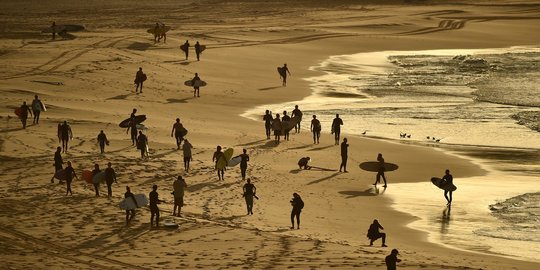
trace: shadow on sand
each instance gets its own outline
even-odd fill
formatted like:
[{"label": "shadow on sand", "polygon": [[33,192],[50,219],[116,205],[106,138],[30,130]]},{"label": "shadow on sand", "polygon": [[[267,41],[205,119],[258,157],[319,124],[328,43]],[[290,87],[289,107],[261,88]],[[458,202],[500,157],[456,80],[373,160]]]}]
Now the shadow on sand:
[{"label": "shadow on sand", "polygon": [[261,91],[266,91],[275,89],[283,87],[281,86],[272,86],[274,87],[270,87],[260,88],[257,90]]},{"label": "shadow on sand", "polygon": [[127,50],[128,49],[132,50],[145,51],[152,46],[150,43],[147,43],[135,42],[127,46]]},{"label": "shadow on sand", "polygon": [[386,188],[381,189],[375,186],[362,191],[341,191],[338,193],[348,196],[345,198],[352,198],[362,196],[376,196],[384,194]]}]

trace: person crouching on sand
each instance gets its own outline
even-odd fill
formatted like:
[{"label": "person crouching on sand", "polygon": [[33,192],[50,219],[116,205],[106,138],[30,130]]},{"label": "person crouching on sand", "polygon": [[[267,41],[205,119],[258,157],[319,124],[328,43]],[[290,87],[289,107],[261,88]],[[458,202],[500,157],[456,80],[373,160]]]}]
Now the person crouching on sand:
[{"label": "person crouching on sand", "polygon": [[374,241],[375,241],[380,238],[382,238],[382,247],[387,247],[385,243],[386,238],[386,234],[379,231],[379,229],[384,230],[384,228],[379,224],[378,220],[375,219],[371,225],[370,226],[368,230],[367,236],[370,241],[370,246],[372,246]]},{"label": "person crouching on sand", "polygon": [[297,224],[297,229],[300,229],[300,215],[302,210],[304,206],[304,203],[299,194],[295,193],[293,193],[293,197],[290,202],[293,208],[292,207],[291,216],[291,225],[292,223],[291,229],[294,229],[294,219],[296,216]]},{"label": "person crouching on sand", "polygon": [[310,157],[305,157],[301,158],[298,162],[298,165],[300,169],[304,169],[307,170],[311,169],[311,165],[310,167],[308,164],[310,161],[311,160]]}]

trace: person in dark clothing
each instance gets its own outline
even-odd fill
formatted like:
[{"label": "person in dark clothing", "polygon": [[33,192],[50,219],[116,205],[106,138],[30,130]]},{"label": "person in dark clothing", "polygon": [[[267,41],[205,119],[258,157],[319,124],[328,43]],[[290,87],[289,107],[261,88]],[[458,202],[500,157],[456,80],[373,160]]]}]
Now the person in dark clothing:
[{"label": "person in dark clothing", "polygon": [[[99,189],[100,183],[99,181],[92,181],[95,191],[96,197],[99,197]],[[93,180],[94,176],[101,172],[101,171],[98,164],[93,165],[95,166],[94,170],[92,172],[92,180]]]},{"label": "person in dark clothing", "polygon": [[[445,175],[441,178],[445,181],[445,185],[453,185],[453,177],[450,173],[450,170],[446,169],[448,170],[445,170]],[[448,203],[447,204],[447,205],[451,205],[452,201],[452,195],[453,191],[444,190],[444,195]]]},{"label": "person in dark clothing", "polygon": [[253,215],[253,200],[254,196],[256,199],[256,187],[252,184],[250,179],[248,178],[246,183],[243,187],[243,196],[244,196],[247,208],[247,215]]},{"label": "person in dark clothing", "polygon": [[276,113],[276,117],[272,120],[272,127],[274,131],[275,141],[276,144],[279,144],[282,131],[282,123],[280,119],[280,115]]},{"label": "person in dark clothing", "polygon": [[194,91],[194,97],[200,97],[200,88],[199,83],[201,80],[198,74],[199,73],[195,73],[195,76],[192,78],[191,83],[192,87],[193,85]]},{"label": "person in dark clothing", "polygon": [[142,93],[143,86],[143,82],[146,80],[146,76],[143,71],[141,66],[139,69],[136,74],[136,76],[134,82],[136,86],[136,94],[138,91],[140,87],[140,93]]},{"label": "person in dark clothing", "polygon": [[60,135],[62,143],[63,153],[67,153],[69,140],[73,138],[73,134],[70,125],[66,122],[68,121],[64,121],[62,125],[60,127]]},{"label": "person in dark clothing", "polygon": [[187,39],[186,42],[182,45],[184,48],[183,50],[185,54],[185,60],[188,60],[189,49],[190,45]]},{"label": "person in dark clothing", "polygon": [[158,206],[158,204],[162,202],[159,198],[158,195],[157,190],[158,186],[157,185],[153,185],[153,189],[149,194],[149,205],[151,213],[151,218],[150,223],[152,228],[154,223],[154,216],[155,218],[155,222],[157,228],[159,226],[159,222],[160,212]]},{"label": "person in dark clothing", "polygon": [[387,270],[396,270],[397,268],[396,264],[398,263],[396,262],[401,262],[401,260],[397,258],[397,256],[399,253],[397,249],[393,249],[390,255],[386,256],[385,261],[386,267],[387,265]]},{"label": "person in dark clothing", "polygon": [[[62,148],[58,146],[54,156],[54,161],[55,173],[63,169],[63,160],[61,154],[61,152]],[[54,179],[55,175],[53,175],[53,177],[51,179],[51,183],[54,183]]]},{"label": "person in dark clothing", "polygon": [[97,137],[97,140],[99,144],[100,148],[100,153],[102,154],[104,153],[105,145],[109,145],[109,142],[107,138],[105,133],[101,130]]},{"label": "person in dark clothing", "polygon": [[385,243],[386,238],[386,234],[379,231],[379,229],[384,230],[384,228],[379,224],[378,220],[375,219],[368,229],[367,238],[370,239],[370,246],[372,246],[374,241],[378,240],[376,239],[382,238],[382,247],[387,247]]},{"label": "person in dark clothing", "polygon": [[335,138],[335,145],[339,145],[341,126],[342,124],[343,126],[343,122],[341,118],[339,118],[339,114],[336,114],[336,118],[333,120],[331,128],[331,132],[334,134]]},{"label": "person in dark clothing", "polygon": [[224,169],[218,169],[218,167],[217,167],[219,159],[223,156],[223,154],[221,146],[218,145],[216,149],[216,152],[214,152],[212,159],[213,162],[215,162],[215,167],[217,171],[218,179],[219,180],[224,180]]},{"label": "person in dark clothing", "polygon": [[316,115],[313,115],[313,120],[312,118],[310,130],[312,131],[313,135],[314,144],[319,144],[319,142],[321,130],[322,129],[320,121],[316,118]]},{"label": "person in dark clothing", "polygon": [[183,151],[184,163],[184,167],[186,172],[189,171],[190,166],[190,162],[192,159],[192,154],[191,150],[193,147],[189,141],[187,140],[189,139],[185,139],[182,147]]},{"label": "person in dark clothing", "polygon": [[287,64],[283,64],[285,65],[282,67],[283,72],[284,73],[280,74],[282,78],[283,82],[283,86],[286,86],[287,80],[287,75],[289,75],[290,77],[291,74],[287,66]]},{"label": "person in dark clothing", "polygon": [[[137,136],[138,132],[137,123],[134,116],[133,116],[132,116],[127,129],[126,130],[126,135],[131,129],[131,133],[130,136],[132,141],[132,145],[137,145],[138,147],[138,141]],[[131,114],[133,115],[133,113]]]},{"label": "person in dark clothing", "polygon": [[[130,188],[129,186],[126,186],[126,191],[124,197],[125,198],[131,198],[135,204],[135,205],[137,208],[139,207],[133,193],[131,193]],[[131,221],[134,217],[136,212],[135,213],[135,209],[130,209],[132,210],[126,210],[126,225],[128,225],[130,220]]]},{"label": "person in dark clothing", "polygon": [[29,106],[27,106],[26,102],[23,102],[23,103],[20,108],[20,119],[22,123],[23,127],[23,129],[26,129],[27,119],[28,119],[28,115],[29,113],[32,117],[32,112]]},{"label": "person in dark clothing", "polygon": [[379,153],[377,159],[377,160],[379,163],[379,169],[376,176],[376,182],[372,185],[376,185],[375,186],[379,183],[380,183],[380,178],[382,177],[384,181],[384,185],[383,187],[387,188],[387,183],[386,178],[384,173],[385,171],[385,164],[384,159],[381,153]]},{"label": "person in dark clothing", "polygon": [[245,180],[247,167],[249,159],[249,155],[247,154],[247,150],[245,149],[243,149],[243,154],[239,155],[240,159],[241,157],[240,165],[242,180]]},{"label": "person in dark clothing", "polygon": [[202,53],[202,49],[201,46],[198,41],[197,41],[195,45],[194,46],[197,59],[197,61],[200,61],[200,54]]},{"label": "person in dark clothing", "polygon": [[52,30],[52,40],[55,40],[56,36],[56,30],[55,32],[56,25],[55,21],[53,21],[51,26]]},{"label": "person in dark clothing", "polygon": [[112,198],[112,186],[113,182],[116,183],[117,183],[117,179],[115,171],[112,167],[112,165],[110,161],[107,165],[109,166],[105,169],[105,178],[107,186],[108,194],[108,198]]},{"label": "person in dark clothing", "polygon": [[309,161],[310,161],[310,157],[305,157],[301,158],[298,162],[298,165],[301,170],[302,168],[306,170],[312,169],[310,168],[312,167],[308,165]]},{"label": "person in dark clothing", "polygon": [[135,107],[132,111],[131,115],[130,113],[130,118],[132,119],[136,117],[137,110]]},{"label": "person in dark clothing", "polygon": [[297,229],[300,229],[300,215],[302,210],[304,206],[304,203],[299,194],[295,193],[293,193],[293,197],[290,202],[293,208],[292,207],[291,216],[291,225],[292,223],[291,229],[294,229],[294,219],[296,216],[297,224]]},{"label": "person in dark clothing", "polygon": [[62,137],[61,138],[62,127],[62,123],[58,123],[57,128],[57,132],[58,142],[60,145],[61,141]]},{"label": "person in dark clothing", "polygon": [[39,99],[37,95],[35,95],[35,99],[33,100],[31,105],[34,116],[33,123],[35,124],[39,124],[39,119],[41,111],[44,111],[45,109],[43,103]]},{"label": "person in dark clothing", "polygon": [[178,208],[178,212],[177,216],[181,218],[181,210],[184,205],[184,199],[185,189],[187,188],[187,184],[183,178],[182,176],[178,176],[176,180],[173,183],[173,190],[172,194],[174,195],[174,204],[173,211],[172,215],[175,216],[176,212],[177,207]]},{"label": "person in dark clothing", "polygon": [[271,114],[269,110],[266,110],[264,117],[263,115],[263,119],[265,122],[265,127],[267,139],[270,139],[271,134],[272,124],[273,119]]},{"label": "person in dark clothing", "polygon": [[291,118],[292,117],[299,117],[299,121],[298,122],[295,126],[295,133],[300,133],[300,125],[302,118],[303,113],[299,110],[298,105],[295,105],[295,109],[292,112]]},{"label": "person in dark clothing", "polygon": [[139,135],[137,138],[137,147],[140,149],[141,153],[141,159],[143,159],[148,156],[147,145],[148,147],[148,140],[147,136],[142,133],[142,131],[139,131]]},{"label": "person in dark clothing", "polygon": [[68,161],[67,164],[67,166],[64,171],[66,176],[66,197],[68,194],[72,195],[72,193],[71,184],[74,177],[78,180],[78,178],[72,166],[70,161]]},{"label": "person in dark clothing", "polygon": [[171,137],[173,137],[173,133],[176,140],[177,148],[178,149],[180,149],[180,146],[183,140],[183,136],[186,135],[183,133],[184,129],[183,125],[180,123],[180,119],[176,117],[176,121],[173,125],[171,132]]},{"label": "person in dark clothing", "polygon": [[348,156],[348,149],[349,145],[347,142],[347,138],[344,138],[342,143],[341,144],[341,156],[342,160],[339,171],[341,172],[342,170],[342,168],[345,173],[349,172],[346,169],[347,162]]},{"label": "person in dark clothing", "polygon": [[[286,111],[283,111],[282,121],[282,125],[286,125],[288,126],[286,122],[289,122],[291,119],[292,118],[288,116]],[[291,131],[284,128],[283,131],[284,139],[287,141],[289,141],[289,132]]]}]

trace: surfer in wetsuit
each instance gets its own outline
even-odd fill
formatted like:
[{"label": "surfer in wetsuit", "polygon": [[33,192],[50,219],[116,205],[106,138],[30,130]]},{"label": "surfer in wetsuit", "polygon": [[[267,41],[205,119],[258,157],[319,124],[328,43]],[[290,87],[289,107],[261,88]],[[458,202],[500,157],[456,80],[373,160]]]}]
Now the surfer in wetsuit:
[{"label": "surfer in wetsuit", "polygon": [[[55,173],[63,169],[63,160],[61,154],[62,147],[57,147],[57,149],[54,156],[54,161]],[[53,177],[51,179],[51,183],[54,183],[54,179],[55,175],[53,175]],[[61,183],[61,180],[60,181]]]},{"label": "surfer in wetsuit", "polygon": [[97,140],[99,144],[100,148],[100,153],[102,154],[104,153],[105,145],[109,145],[109,142],[107,138],[105,133],[101,130],[97,137]]},{"label": "surfer in wetsuit", "polygon": [[304,203],[299,194],[295,193],[293,193],[293,197],[290,202],[293,208],[292,207],[291,216],[291,225],[292,223],[291,229],[294,229],[294,219],[296,216],[297,224],[297,229],[300,229],[299,224],[300,226],[300,215],[302,210],[304,206]]},{"label": "surfer in wetsuit", "polygon": [[176,140],[177,148],[178,149],[180,149],[180,146],[182,142],[184,134],[183,135],[184,128],[182,124],[181,125],[180,120],[181,119],[177,118],[175,124],[174,122],[173,127],[171,131],[171,137],[173,137],[173,133]]},{"label": "surfer in wetsuit", "polygon": [[183,50],[185,54],[185,60],[188,60],[189,49],[190,45],[187,39],[186,41],[181,47],[182,51]]},{"label": "surfer in wetsuit", "polygon": [[378,220],[375,219],[368,229],[367,238],[371,239],[370,240],[370,246],[372,246],[374,241],[378,240],[376,239],[382,238],[382,247],[387,247],[387,245],[385,243],[386,238],[386,234],[379,231],[379,229],[384,230],[384,228],[379,224]]},{"label": "surfer in wetsuit", "polygon": [[178,208],[178,212],[177,216],[181,218],[181,208],[183,207],[184,203],[184,198],[185,188],[188,186],[182,176],[178,176],[177,181],[176,179],[173,183],[173,187],[174,203],[173,211],[172,215],[175,216],[176,212],[177,207]]},{"label": "surfer in wetsuit", "polygon": [[243,154],[239,155],[240,159],[241,157],[240,165],[242,180],[245,180],[247,167],[248,164],[247,164],[250,159],[246,149],[243,149]]},{"label": "surfer in wetsuit", "polygon": [[142,93],[143,86],[143,82],[147,79],[145,79],[146,75],[143,73],[142,68],[143,67],[139,67],[139,69],[136,74],[136,76],[134,82],[136,85],[136,94],[140,86],[140,93]]},{"label": "surfer in wetsuit", "polygon": [[200,97],[199,92],[199,87],[200,89],[199,82],[200,80],[201,82],[200,76],[199,78],[198,73],[195,73],[195,75],[193,79],[191,81],[191,85],[193,86],[194,90],[194,97]]},{"label": "surfer in wetsuit", "polygon": [[339,171],[340,173],[342,170],[346,173],[348,172],[346,169],[347,162],[348,156],[348,149],[349,145],[347,142],[347,138],[344,138],[342,143],[341,144],[341,156],[342,160]]},{"label": "surfer in wetsuit", "polygon": [[[445,171],[445,175],[441,178],[445,181],[445,186],[452,186],[453,184],[453,177],[450,173],[450,170],[446,169]],[[448,203],[447,204],[447,205],[451,205],[452,201],[452,195],[453,191],[450,191],[445,189],[444,194],[445,197]]]},{"label": "surfer in wetsuit", "polygon": [[52,30],[52,40],[55,40],[56,34],[55,30],[56,26],[56,25],[55,21],[53,21],[51,26]]},{"label": "surfer in wetsuit", "polygon": [[321,124],[319,120],[317,118],[316,120],[316,115],[313,115],[313,120],[312,118],[310,130],[312,131],[313,135],[314,144],[319,144],[320,135],[321,131]]},{"label": "surfer in wetsuit", "polygon": [[39,99],[37,95],[35,95],[35,99],[33,100],[31,105],[34,116],[33,123],[35,124],[39,124],[39,119],[41,111],[44,111],[44,107],[42,102]]},{"label": "surfer in wetsuit", "polygon": [[340,129],[342,124],[343,126],[343,122],[341,118],[339,118],[339,114],[336,114],[336,118],[333,120],[332,124],[331,131],[335,136],[335,145],[339,145],[340,135]]},{"label": "surfer in wetsuit", "polygon": [[381,153],[379,153],[377,157],[377,161],[379,162],[379,168],[376,176],[376,180],[374,184],[372,184],[376,186],[379,182],[380,184],[380,178],[382,177],[384,181],[384,183],[383,187],[386,188],[387,186],[386,178],[384,173],[385,171],[385,162],[383,157]]},{"label": "surfer in wetsuit", "polygon": [[23,129],[26,129],[26,125],[28,117],[28,115],[29,113],[32,117],[32,112],[28,105],[27,107],[26,101],[25,103],[24,101],[20,108],[20,117],[23,127]]},{"label": "surfer in wetsuit", "polygon": [[282,123],[280,119],[280,115],[276,113],[276,117],[272,120],[272,127],[274,131],[275,141],[276,144],[279,144],[282,130]]},{"label": "surfer in wetsuit", "polygon": [[306,170],[312,169],[310,168],[312,167],[308,165],[309,161],[310,161],[310,157],[305,157],[301,158],[298,162],[298,165],[301,170],[302,168]]},{"label": "surfer in wetsuit", "polygon": [[136,144],[138,148],[138,143],[137,134],[138,136],[137,123],[134,114],[133,112],[130,120],[129,125],[126,131],[126,135],[131,129],[131,134],[132,146]]},{"label": "surfer in wetsuit", "polygon": [[70,125],[66,122],[68,121],[64,121],[62,125],[60,127],[60,135],[62,143],[63,153],[67,153],[68,149],[68,144],[70,139],[73,139],[73,134]]},{"label": "surfer in wetsuit", "polygon": [[396,270],[397,268],[396,264],[397,262],[401,262],[401,260],[397,258],[397,256],[399,253],[397,249],[393,249],[391,252],[391,254],[385,257],[385,263],[387,267],[387,270]]},{"label": "surfer in wetsuit", "polygon": [[192,159],[192,154],[191,150],[193,147],[187,139],[185,139],[182,147],[184,159],[184,167],[186,172],[189,171],[190,163],[190,162]]},{"label": "surfer in wetsuit", "polygon": [[271,114],[269,110],[266,110],[264,117],[263,115],[263,119],[265,122],[265,127],[267,139],[270,139],[271,134],[272,124],[273,119]]},{"label": "surfer in wetsuit", "polygon": [[71,184],[74,177],[78,180],[78,178],[72,166],[70,161],[68,161],[67,164],[67,166],[64,171],[65,172],[66,180],[66,197],[68,194],[72,195]]},{"label": "surfer in wetsuit", "polygon": [[160,26],[159,27],[159,23],[156,22],[154,29],[154,43],[155,43],[159,42],[160,38],[159,34],[158,34]]},{"label": "surfer in wetsuit", "polygon": [[147,147],[148,143],[148,139],[147,136],[142,133],[142,131],[139,131],[139,135],[137,138],[137,147],[140,149],[141,153],[141,159],[143,159],[146,157],[148,157]]},{"label": "surfer in wetsuit", "polygon": [[116,183],[117,183],[117,179],[115,171],[112,167],[112,166],[111,162],[108,162],[108,166],[105,170],[105,178],[107,186],[108,194],[108,198],[112,198],[112,186],[113,182]]},{"label": "surfer in wetsuit", "polygon": [[[124,197],[126,199],[131,197],[137,209],[139,207],[133,193],[131,193],[130,188],[129,186],[126,186],[126,191]],[[134,218],[135,214],[135,209],[130,209],[132,210],[126,210],[126,225],[128,225],[130,220],[131,220]]]},{"label": "surfer in wetsuit", "polygon": [[200,54],[202,53],[202,49],[201,46],[198,41],[197,41],[195,45],[194,46],[197,59],[197,61],[200,61]]},{"label": "surfer in wetsuit", "polygon": [[96,197],[99,197],[99,190],[100,182],[98,181],[94,181],[93,179],[97,174],[101,172],[101,171],[98,164],[93,165],[95,166],[94,170],[92,172],[92,179],[93,185],[95,189]]},{"label": "surfer in wetsuit", "polygon": [[[282,124],[288,126],[288,123],[284,123],[286,122],[290,122],[291,118],[291,117],[288,116],[286,111],[283,111]],[[289,141],[289,134],[290,130],[283,128],[284,138],[287,141]]]},{"label": "surfer in wetsuit", "polygon": [[287,80],[287,73],[290,77],[291,74],[287,66],[287,64],[283,64],[285,65],[281,68],[281,70],[280,74],[283,80],[283,86],[286,86]]},{"label": "surfer in wetsuit", "polygon": [[163,201],[159,200],[157,190],[158,186],[157,185],[153,185],[153,189],[149,194],[149,205],[151,213],[151,218],[150,223],[152,228],[153,226],[154,217],[155,217],[156,225],[157,228],[159,225],[159,220],[160,212],[157,204],[161,203]]},{"label": "surfer in wetsuit", "polygon": [[301,111],[299,110],[298,105],[295,105],[295,109],[292,112],[291,117],[298,117],[299,119],[299,120],[295,126],[295,133],[300,133],[300,123],[302,119],[302,115],[303,115]]},{"label": "surfer in wetsuit", "polygon": [[215,162],[215,166],[217,171],[218,179],[219,180],[224,180],[224,169],[226,168],[218,169],[217,165],[220,158],[223,157],[223,154],[221,146],[218,145],[216,151],[213,155],[212,161]]},{"label": "surfer in wetsuit", "polygon": [[246,183],[243,187],[243,196],[244,196],[247,208],[247,215],[253,215],[253,197],[257,198],[256,195],[256,188],[251,182],[250,178],[248,178]]}]

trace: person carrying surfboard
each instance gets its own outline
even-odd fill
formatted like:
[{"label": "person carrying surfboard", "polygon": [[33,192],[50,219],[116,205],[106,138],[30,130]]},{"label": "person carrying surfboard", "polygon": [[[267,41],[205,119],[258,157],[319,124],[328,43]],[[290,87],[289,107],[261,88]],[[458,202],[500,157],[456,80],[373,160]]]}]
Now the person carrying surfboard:
[{"label": "person carrying surfboard", "polygon": [[68,194],[72,195],[72,193],[71,184],[74,177],[78,180],[79,180],[74,170],[70,161],[68,161],[67,164],[67,166],[64,171],[65,172],[66,180],[66,197]]},{"label": "person carrying surfboard", "polygon": [[38,95],[35,95],[35,99],[33,100],[31,105],[34,116],[33,123],[35,124],[39,124],[39,120],[40,114],[42,111],[45,111],[45,108],[40,99],[39,101]]},{"label": "person carrying surfboard", "polygon": [[186,135],[182,132],[185,130],[183,126],[180,122],[180,118],[176,118],[176,122],[173,125],[171,132],[171,137],[173,137],[173,133],[176,140],[177,148],[179,151],[183,138],[184,135]]},{"label": "person carrying surfboard", "polygon": [[256,188],[251,182],[250,178],[248,178],[246,183],[243,187],[243,196],[245,200],[247,208],[247,215],[253,215],[253,197],[257,198],[256,193]]},{"label": "person carrying surfboard", "polygon": [[265,121],[265,127],[267,139],[270,139],[271,134],[272,124],[273,119],[271,114],[269,110],[266,110],[265,114],[263,117],[263,121]]},{"label": "person carrying surfboard", "polygon": [[19,116],[23,126],[23,129],[26,129],[27,119],[28,119],[28,115],[29,113],[32,117],[32,112],[29,107],[30,106],[27,106],[26,102],[23,102],[23,103],[20,108],[20,114]]},{"label": "person carrying surfboard", "polygon": [[215,167],[217,171],[218,179],[219,180],[224,180],[224,171],[226,166],[220,169],[218,167],[218,162],[223,156],[222,147],[218,145],[216,149],[216,153],[215,151],[213,155],[212,161],[215,162]]},{"label": "person carrying surfboard", "polygon": [[[92,170],[92,178],[94,178],[97,174],[101,172],[101,171],[98,164],[95,164],[94,166],[94,170]],[[99,188],[100,182],[98,181],[93,181],[93,185],[95,190],[96,197],[99,197]]]},{"label": "person carrying surfboard", "polygon": [[154,43],[155,43],[159,42],[160,38],[159,37],[159,33],[158,35],[160,27],[158,22],[156,22],[154,28]]},{"label": "person carrying surfboard", "polygon": [[197,73],[194,74],[196,75],[192,78],[191,83],[192,87],[193,85],[194,91],[194,97],[200,97],[199,93],[199,89],[200,89],[199,83],[201,80]]},{"label": "person carrying surfboard", "polygon": [[276,117],[272,120],[272,127],[274,131],[275,141],[276,145],[280,143],[281,131],[283,127],[282,128],[282,123],[280,119],[280,115],[276,113]]},{"label": "person carrying surfboard", "polygon": [[117,183],[117,177],[115,171],[112,167],[112,163],[110,162],[108,162],[107,166],[108,166],[105,170],[105,179],[107,186],[108,194],[108,198],[112,198],[112,186],[113,182],[116,183]]},{"label": "person carrying surfboard", "polygon": [[136,86],[136,90],[135,92],[137,93],[140,87],[140,93],[144,93],[142,92],[143,86],[143,82],[146,81],[147,77],[145,73],[143,72],[142,67],[139,67],[139,69],[136,74],[134,82]]},{"label": "person carrying surfboard", "polygon": [[195,45],[194,46],[197,59],[197,61],[200,61],[200,55],[202,52],[202,48],[198,41],[197,41]]},{"label": "person carrying surfboard", "polygon": [[139,207],[135,197],[133,193],[131,193],[130,188],[129,186],[126,186],[126,191],[124,197],[125,199],[130,198],[132,199],[136,207],[136,208],[128,210],[126,210],[126,225],[128,225],[130,220],[131,221],[134,217],[136,212],[135,213],[135,209]]},{"label": "person carrying surfboard", "polygon": [[[452,186],[453,184],[453,177],[450,173],[450,170],[448,169],[445,170],[445,174],[442,178],[445,182],[445,186],[447,185]],[[447,190],[445,188],[444,193],[444,195],[448,203],[447,204],[447,205],[451,205],[452,201],[452,195],[453,191]]]},{"label": "person carrying surfboard", "polygon": [[300,133],[300,125],[302,118],[303,113],[301,111],[298,107],[298,105],[295,105],[295,109],[292,112],[291,117],[298,117],[299,119],[299,120],[295,126],[295,133]]},{"label": "person carrying surfboard", "polygon": [[377,161],[379,162],[379,166],[376,177],[376,180],[374,184],[372,184],[376,186],[379,182],[380,184],[380,178],[382,177],[384,181],[384,183],[383,187],[385,188],[387,187],[387,183],[386,178],[384,173],[385,171],[385,162],[383,157],[381,153],[379,153],[377,157]]},{"label": "person carrying surfboard", "polygon": [[173,190],[172,194],[174,195],[174,204],[173,211],[172,215],[175,216],[176,212],[177,207],[178,208],[178,212],[177,216],[181,218],[181,208],[183,207],[184,203],[184,198],[185,188],[188,186],[182,176],[178,176],[176,180],[173,183]]},{"label": "person carrying surfboard", "polygon": [[386,238],[386,234],[379,231],[379,229],[384,230],[384,229],[380,224],[377,219],[375,219],[368,229],[367,237],[370,241],[370,246],[372,246],[374,241],[375,241],[380,238],[382,238],[382,247],[387,247],[387,245],[385,243]]},{"label": "person carrying surfboard", "polygon": [[342,126],[343,124],[343,122],[341,118],[339,118],[339,114],[336,114],[336,118],[333,120],[331,128],[331,133],[333,133],[335,137],[335,145],[339,145],[341,124]]},{"label": "person carrying surfboard", "polygon": [[180,47],[183,52],[184,50],[185,56],[185,60],[188,60],[189,49],[190,45],[187,39],[186,42],[182,45]]},{"label": "person carrying surfboard", "polygon": [[313,115],[313,118],[311,122],[310,130],[312,131],[313,135],[314,144],[319,144],[319,142],[321,130],[322,129],[320,121],[316,118],[316,115]]},{"label": "person carrying surfboard", "polygon": [[[288,121],[289,123],[291,119],[292,118],[288,116],[286,111],[283,111],[282,124],[283,125],[287,125],[288,127]],[[284,128],[283,130],[284,140],[289,141],[289,134],[290,130],[288,128]]]},{"label": "person carrying surfboard", "polygon": [[292,207],[291,216],[291,225],[292,223],[291,229],[294,229],[294,219],[296,216],[297,225],[297,229],[300,229],[300,215],[302,210],[304,206],[304,203],[299,194],[295,193],[293,193],[293,197],[290,202],[293,208]]},{"label": "person carrying surfboard", "polygon": [[282,78],[283,86],[286,86],[287,80],[287,75],[289,75],[290,76],[291,74],[288,68],[286,62],[281,68],[279,73],[281,78]]},{"label": "person carrying surfboard", "polygon": [[53,21],[51,26],[52,30],[52,40],[55,40],[56,36],[56,30],[55,32],[56,25],[55,21]]},{"label": "person carrying surfboard", "polygon": [[192,159],[192,154],[191,150],[193,147],[189,141],[187,140],[189,139],[185,139],[182,147],[183,153],[184,163],[184,167],[186,172],[189,171],[190,166],[190,162]]},{"label": "person carrying surfboard", "polygon": [[70,139],[73,139],[73,135],[72,130],[70,126],[67,122],[68,121],[64,121],[59,130],[60,134],[59,134],[61,138],[62,144],[63,153],[67,153],[68,149],[68,144]]},{"label": "person carrying surfboard", "polygon": [[101,130],[97,137],[97,140],[99,144],[100,148],[100,153],[103,154],[104,154],[105,145],[109,145],[109,142],[106,136],[106,135],[103,130]]},{"label": "person carrying surfboard", "polygon": [[137,138],[137,146],[138,148],[141,152],[141,159],[143,159],[146,157],[148,157],[147,147],[148,143],[148,139],[147,136],[142,133],[142,131],[139,131],[139,135]]},{"label": "person carrying surfboard", "polygon": [[131,129],[131,133],[130,135],[132,142],[132,146],[137,146],[138,148],[138,140],[137,136],[138,136],[137,122],[133,112],[132,115],[132,116],[127,129],[126,130],[126,135]]}]

